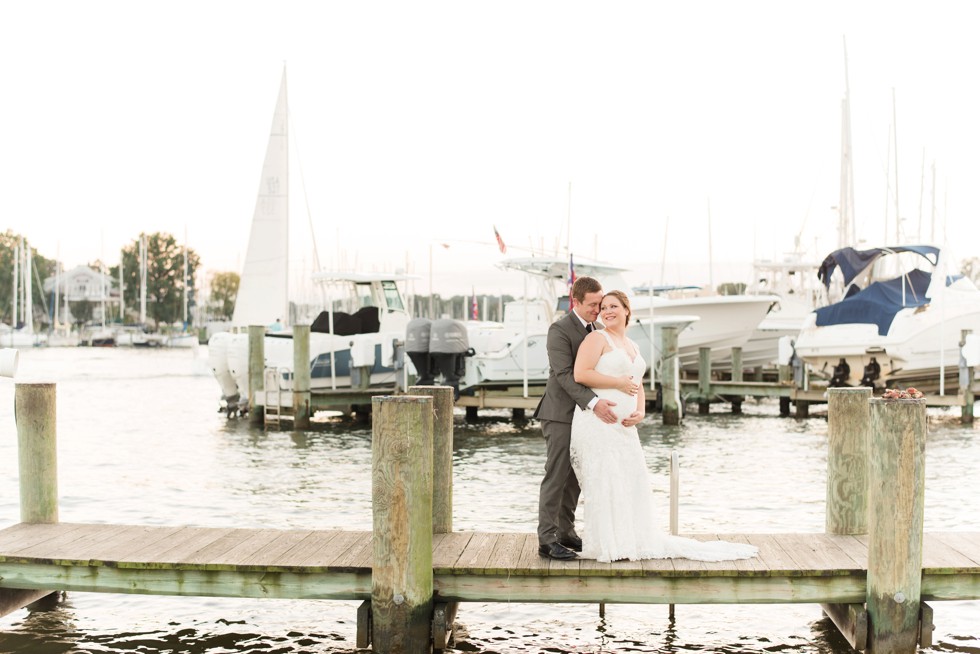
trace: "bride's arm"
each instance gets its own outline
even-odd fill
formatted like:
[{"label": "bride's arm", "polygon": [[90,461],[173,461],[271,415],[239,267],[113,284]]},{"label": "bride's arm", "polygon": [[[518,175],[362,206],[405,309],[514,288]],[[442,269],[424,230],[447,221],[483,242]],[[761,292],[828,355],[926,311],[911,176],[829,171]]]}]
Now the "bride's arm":
[{"label": "bride's arm", "polygon": [[629,394],[633,383],[630,377],[626,375],[615,377],[598,373],[595,368],[606,347],[606,342],[603,336],[597,331],[589,334],[582,343],[577,353],[574,368],[574,378],[576,382],[594,389],[617,389]]}]

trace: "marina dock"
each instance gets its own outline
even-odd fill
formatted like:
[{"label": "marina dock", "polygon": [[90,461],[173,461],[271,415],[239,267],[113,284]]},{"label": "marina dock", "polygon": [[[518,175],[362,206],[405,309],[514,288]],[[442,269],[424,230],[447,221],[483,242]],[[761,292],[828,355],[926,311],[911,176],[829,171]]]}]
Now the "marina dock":
[{"label": "marina dock", "polygon": [[60,523],[58,519],[54,395],[53,384],[17,384],[15,396],[21,484],[21,522],[0,532],[0,612],[8,613],[53,591],[352,600],[362,600],[358,616],[358,645],[379,652],[420,652],[445,648],[459,602],[495,602],[701,604],[820,603],[855,648],[877,652],[910,652],[930,642],[934,611],[927,601],[980,599],[980,533],[923,533],[925,405],[921,400],[871,400],[870,389],[834,389],[829,398],[826,534],[698,534],[696,538],[736,540],[759,546],[759,557],[743,561],[712,563],[678,560],[601,563],[589,560],[559,562],[539,557],[534,534],[455,532],[452,523],[452,390],[445,387],[413,387],[408,395],[373,398],[373,531],[249,529]]},{"label": "marina dock", "polygon": [[[699,414],[708,414],[712,404],[730,404],[732,412],[739,413],[745,398],[775,398],[780,402],[780,415],[807,418],[811,406],[827,404],[828,388],[812,384],[805,372],[798,381],[791,366],[780,366],[767,380],[747,379],[741,363],[741,348],[732,348],[730,368],[723,372],[712,369],[710,348],[700,348],[697,378],[682,377],[678,366],[673,365],[678,356],[676,327],[664,327],[660,349],[663,354],[662,369],[671,373],[655,380],[655,391],[651,390],[649,375],[644,379],[648,408],[661,411],[664,424],[678,424],[686,404],[697,404]],[[293,383],[287,388],[282,388],[283,370],[264,367],[263,341],[264,327],[250,327],[249,354],[249,407],[253,421],[276,425],[286,419],[300,428],[309,427],[309,419],[316,411],[333,410],[349,413],[359,409],[366,413],[374,396],[400,393],[407,384],[370,385],[365,383],[352,388],[312,389],[308,366],[309,328],[301,325],[294,328],[294,373],[288,371]],[[522,419],[535,409],[544,391],[544,383],[529,384],[526,390],[523,383],[466,389],[454,405],[464,408],[468,419],[475,419],[481,409],[509,409],[515,419]],[[950,394],[928,393],[925,398],[926,407],[960,408],[962,422],[973,422],[975,402],[980,386],[975,379],[973,368],[962,365],[959,371],[960,378],[970,380],[967,385]],[[371,370],[362,370],[356,377],[365,382],[370,379]]]}]

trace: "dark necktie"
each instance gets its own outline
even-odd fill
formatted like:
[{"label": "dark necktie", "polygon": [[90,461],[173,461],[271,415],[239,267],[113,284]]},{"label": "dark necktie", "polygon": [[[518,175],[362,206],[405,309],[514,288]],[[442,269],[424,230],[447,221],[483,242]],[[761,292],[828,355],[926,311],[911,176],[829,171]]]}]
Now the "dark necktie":
[{"label": "dark necktie", "polygon": [[591,333],[592,332],[594,328],[592,323],[588,323],[586,326],[586,331],[587,333]]}]

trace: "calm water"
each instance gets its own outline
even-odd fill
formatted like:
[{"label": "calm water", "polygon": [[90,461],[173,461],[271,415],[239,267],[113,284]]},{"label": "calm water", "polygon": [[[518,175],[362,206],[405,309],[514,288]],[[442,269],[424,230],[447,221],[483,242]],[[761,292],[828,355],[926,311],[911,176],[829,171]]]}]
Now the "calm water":
[{"label": "calm water", "polygon": [[[20,378],[57,381],[60,507],[62,521],[205,526],[371,529],[370,428],[346,423],[327,423],[310,432],[265,432],[217,413],[219,393],[206,365],[206,351],[141,351],[52,348],[21,352]],[[682,461],[680,527],[687,532],[823,532],[826,455],[826,421],[818,415],[804,421],[779,418],[775,403],[745,403],[745,415],[690,416],[680,428],[663,428],[655,415],[640,425],[659,503],[666,508],[668,485],[666,463],[674,448]],[[56,611],[30,614],[23,610],[0,619],[0,652],[282,653],[354,651],[356,602],[153,597],[136,595],[74,594]],[[462,604],[456,648],[472,652],[627,652],[692,651],[741,652],[849,652],[816,605],[677,606],[675,621],[669,621],[666,606],[609,605],[600,619],[597,605],[512,604]],[[544,446],[535,424],[513,425],[501,415],[468,426],[457,416],[455,466],[455,527],[460,530],[534,531]],[[926,530],[980,530],[979,427],[961,427],[954,413],[931,414],[927,451]],[[0,388],[0,528],[16,522],[19,514],[12,382],[3,379]],[[980,652],[980,602],[935,603],[936,651]]]}]

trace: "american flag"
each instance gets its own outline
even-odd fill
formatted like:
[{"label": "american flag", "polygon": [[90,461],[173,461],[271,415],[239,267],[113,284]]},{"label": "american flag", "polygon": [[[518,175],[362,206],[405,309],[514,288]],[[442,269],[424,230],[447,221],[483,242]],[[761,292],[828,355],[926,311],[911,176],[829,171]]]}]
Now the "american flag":
[{"label": "american flag", "polygon": [[474,287],[473,292],[471,307],[471,320],[479,320],[478,309],[478,304],[477,297]]},{"label": "american flag", "polygon": [[506,246],[501,237],[495,226],[493,226],[493,229],[499,249],[502,254],[506,254]]},{"label": "american flag", "polygon": [[570,252],[569,259],[569,274],[567,282],[568,286],[569,304],[569,309],[574,308],[574,297],[572,297],[572,288],[576,280],[575,268],[572,254]]}]

